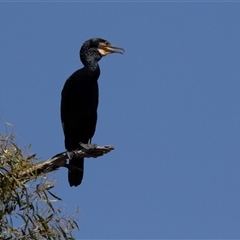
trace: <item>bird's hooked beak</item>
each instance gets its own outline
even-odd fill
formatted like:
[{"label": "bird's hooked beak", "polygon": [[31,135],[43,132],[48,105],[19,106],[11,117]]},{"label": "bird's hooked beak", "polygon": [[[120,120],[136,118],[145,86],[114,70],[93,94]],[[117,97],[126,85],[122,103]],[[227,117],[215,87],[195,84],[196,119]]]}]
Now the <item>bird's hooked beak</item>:
[{"label": "bird's hooked beak", "polygon": [[124,49],[122,48],[111,45],[109,42],[101,42],[100,44],[99,42],[98,49],[98,50],[102,56],[106,56],[107,54],[114,53],[118,53],[122,54],[124,53]]}]

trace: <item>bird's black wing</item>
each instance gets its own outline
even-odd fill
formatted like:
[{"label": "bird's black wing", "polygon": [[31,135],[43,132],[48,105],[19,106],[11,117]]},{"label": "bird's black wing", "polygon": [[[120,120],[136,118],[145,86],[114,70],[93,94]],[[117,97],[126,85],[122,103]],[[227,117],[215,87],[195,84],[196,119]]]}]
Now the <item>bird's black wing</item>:
[{"label": "bird's black wing", "polygon": [[[62,91],[61,106],[61,119],[64,133],[65,137],[65,146],[68,151],[72,151],[78,149],[80,142],[84,143],[88,143],[93,136],[95,131],[97,119],[98,95],[98,88],[97,79],[87,75],[84,69],[80,69],[71,75],[67,80],[64,86]],[[83,158],[77,158],[73,157],[70,161],[69,164],[74,166],[80,170],[78,171],[73,169],[69,171],[69,182],[71,186],[73,185],[77,186],[82,182],[84,163]]]}]

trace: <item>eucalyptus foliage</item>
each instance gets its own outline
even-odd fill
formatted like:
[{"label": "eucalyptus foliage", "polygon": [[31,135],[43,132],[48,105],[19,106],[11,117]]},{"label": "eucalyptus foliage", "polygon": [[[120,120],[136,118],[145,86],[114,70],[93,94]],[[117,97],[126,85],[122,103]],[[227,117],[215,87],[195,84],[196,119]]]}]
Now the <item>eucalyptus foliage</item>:
[{"label": "eucalyptus foliage", "polygon": [[[52,193],[52,189],[56,184],[56,182],[50,180],[48,174],[42,174],[40,177],[38,174],[28,170],[32,168],[37,162],[35,156],[30,154],[30,147],[23,152],[15,142],[14,134],[10,135],[0,135],[0,239],[74,239],[73,234],[73,229],[78,229],[78,225],[75,220],[76,214],[78,214],[78,209],[72,215],[68,215],[63,212],[61,208],[55,206],[55,202],[60,201],[59,197]],[[29,176],[23,175],[22,172],[29,172]]]}]

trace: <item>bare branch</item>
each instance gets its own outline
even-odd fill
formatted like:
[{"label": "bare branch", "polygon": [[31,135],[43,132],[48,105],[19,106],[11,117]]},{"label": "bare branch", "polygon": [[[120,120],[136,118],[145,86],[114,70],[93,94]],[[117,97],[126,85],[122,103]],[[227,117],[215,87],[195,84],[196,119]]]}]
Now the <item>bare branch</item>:
[{"label": "bare branch", "polygon": [[[29,177],[35,175],[39,175],[56,170],[60,167],[68,167],[70,166],[66,163],[68,158],[67,152],[62,152],[43,162],[41,162],[35,165],[27,171],[23,172],[20,177],[27,178],[28,178],[27,181],[30,180]],[[86,149],[88,148],[83,148],[74,152],[74,156],[76,156],[80,158],[96,158],[108,153],[112,150],[114,150],[114,146],[110,146],[106,145],[108,146],[95,146],[92,148]]]}]

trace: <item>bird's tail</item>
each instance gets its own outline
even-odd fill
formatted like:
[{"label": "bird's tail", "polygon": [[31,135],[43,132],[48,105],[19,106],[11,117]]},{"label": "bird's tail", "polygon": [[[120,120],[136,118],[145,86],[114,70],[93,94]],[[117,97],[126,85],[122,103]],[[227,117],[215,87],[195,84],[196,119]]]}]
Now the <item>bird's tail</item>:
[{"label": "bird's tail", "polygon": [[72,186],[76,186],[75,187],[81,184],[83,178],[84,168],[84,158],[77,158],[73,157],[69,162],[70,168],[69,166],[68,177],[69,184],[72,188]]}]

